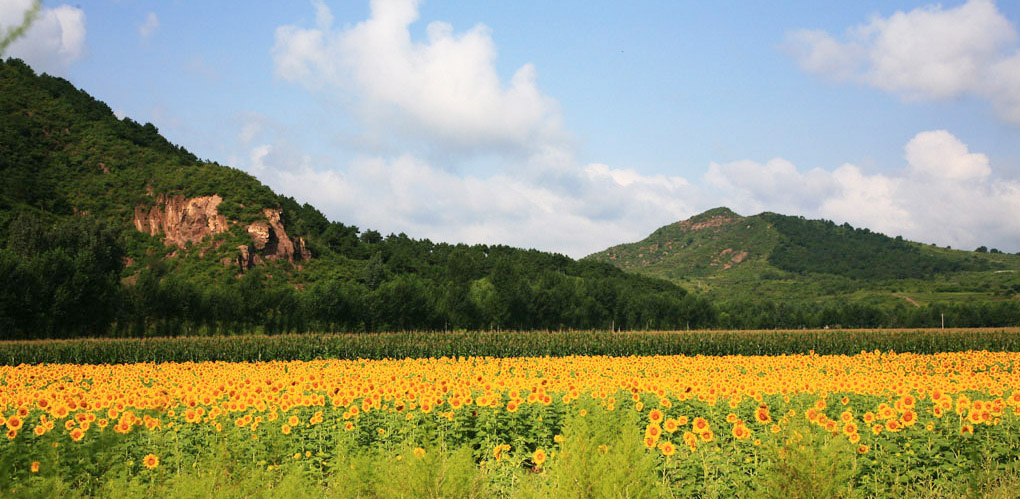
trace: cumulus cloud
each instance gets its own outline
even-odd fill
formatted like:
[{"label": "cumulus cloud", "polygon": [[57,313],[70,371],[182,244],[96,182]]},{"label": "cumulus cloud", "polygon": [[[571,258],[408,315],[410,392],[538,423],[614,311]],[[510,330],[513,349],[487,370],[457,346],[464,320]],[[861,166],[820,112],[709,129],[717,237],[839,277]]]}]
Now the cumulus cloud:
[{"label": "cumulus cloud", "polygon": [[[69,66],[82,57],[85,51],[85,40],[86,36],[85,15],[81,9],[64,4],[54,8],[43,8],[36,19],[23,36],[12,43],[3,56],[22,58],[37,71],[58,75],[65,75]],[[33,0],[6,0],[0,3],[0,32],[22,24],[24,13],[32,7]]]},{"label": "cumulus cloud", "polygon": [[[256,140],[249,145],[246,156],[231,158],[233,163],[253,173],[276,190],[316,206],[331,218],[362,227],[439,241],[514,245],[560,252],[578,258],[621,242],[641,239],[657,227],[695,213],[695,189],[682,178],[662,176],[645,176],[631,170],[617,170],[597,163],[583,168],[571,183],[543,182],[530,177],[499,172],[486,176],[456,174],[407,153],[390,158],[362,156],[339,168],[328,168],[329,158],[311,158],[297,153],[284,139],[274,139],[264,142]],[[243,139],[253,137],[252,127],[242,131]]]},{"label": "cumulus cloud", "polygon": [[157,15],[153,12],[149,12],[142,24],[139,25],[138,29],[139,35],[143,40],[152,37],[158,29],[161,26]]},{"label": "cumulus cloud", "polygon": [[[656,228],[722,204],[746,214],[768,211],[835,220],[921,241],[965,247],[983,244],[1011,248],[1020,237],[1020,183],[994,179],[987,156],[970,152],[964,143],[947,131],[920,132],[905,147],[905,166],[889,174],[870,173],[849,163],[832,170],[801,168],[779,157],[764,164],[749,160],[710,165],[697,184],[676,176],[643,174],[633,169],[578,162],[554,101],[538,89],[535,68],[525,64],[506,82],[495,71],[496,47],[488,28],[480,24],[460,33],[441,21],[428,24],[424,40],[413,40],[409,28],[418,18],[418,2],[411,0],[374,0],[368,20],[340,29],[333,28],[334,17],[325,4],[314,0],[315,27],[283,26],[277,29],[273,55],[277,76],[325,97],[327,103],[345,102],[357,124],[379,134],[363,143],[388,142],[390,147],[362,148],[353,160],[309,156],[293,145],[286,127],[256,113],[244,118],[237,135],[239,153],[230,162],[251,171],[276,190],[317,206],[331,218],[363,227],[441,241],[516,245],[558,251],[577,258],[619,243],[640,240]],[[797,32],[789,37],[806,70],[838,79],[853,79],[901,93],[935,97],[973,91],[974,80],[958,75],[947,75],[940,84],[928,81],[942,73],[929,67],[946,58],[966,67],[987,68],[998,76],[999,98],[1012,92],[1013,59],[994,60],[1009,39],[1010,26],[990,43],[969,42],[973,30],[933,49],[937,55],[919,62],[918,74],[895,77],[898,63],[877,60],[898,39],[921,38],[968,23],[1002,31],[994,5],[976,0],[959,9],[929,8],[898,15],[852,30],[847,43],[822,32]],[[408,144],[424,144],[428,149],[498,157],[499,168],[480,174],[470,168],[449,168],[449,154],[438,162]]]},{"label": "cumulus cloud", "polygon": [[875,17],[868,23],[849,28],[840,40],[824,31],[800,30],[788,33],[784,46],[806,72],[840,81],[849,80],[900,95],[908,100],[956,98],[962,96],[976,96],[990,101],[1002,118],[1020,125],[1020,51],[1016,27],[1001,14],[991,0],[972,0],[951,10],[937,5],[918,8],[908,12],[897,12],[887,18]]},{"label": "cumulus cloud", "polygon": [[920,132],[904,146],[904,166],[889,173],[870,173],[855,165],[846,163],[833,170],[803,169],[781,158],[762,163],[747,160],[711,165],[695,184],[681,177],[643,174],[598,163],[581,167],[572,182],[550,183],[526,176],[498,172],[489,176],[459,175],[409,154],[388,158],[361,156],[341,168],[329,168],[330,159],[303,156],[283,139],[264,133],[276,126],[257,119],[241,130],[238,139],[247,144],[247,156],[231,159],[279,191],[312,204],[334,219],[363,227],[441,241],[514,245],[561,252],[577,258],[619,243],[640,240],[656,228],[716,206],[728,206],[745,216],[765,211],[846,222],[890,235],[967,249],[983,245],[1017,252],[1020,239],[1020,182],[994,178],[987,156],[971,152],[959,138],[944,130]]},{"label": "cumulus cloud", "polygon": [[[343,166],[324,158],[310,159],[295,153],[286,139],[264,137],[266,123],[255,120],[241,128],[238,138],[249,153],[236,158],[275,188],[320,207],[331,216],[360,226],[440,240],[514,245],[558,251],[579,257],[627,239],[640,239],[656,227],[694,213],[690,185],[679,177],[649,176],[600,164],[578,164],[569,136],[563,128],[557,104],[539,89],[535,66],[525,63],[504,82],[495,68],[497,50],[489,28],[480,24],[460,33],[443,21],[428,23],[423,41],[413,39],[408,28],[419,19],[417,0],[375,0],[368,20],[342,29],[334,29],[332,14],[324,3],[314,0],[315,27],[280,26],[272,52],[277,76],[337,101],[350,100],[355,119],[373,136],[361,143],[389,142],[394,153],[386,157],[363,156]],[[449,167],[473,156],[496,157],[497,171],[479,175],[464,172],[472,169]],[[423,143],[426,156],[442,156],[439,163],[407,151],[418,151]]]},{"label": "cumulus cloud", "polygon": [[277,28],[272,52],[278,77],[330,95],[351,95],[358,103],[357,110],[367,127],[384,134],[426,140],[431,146],[453,150],[471,150],[501,148],[526,152],[562,140],[562,131],[556,103],[538,89],[536,68],[529,64],[522,65],[507,82],[501,81],[494,65],[497,53],[489,28],[479,24],[463,32],[455,32],[452,26],[441,21],[427,24],[425,40],[413,40],[408,27],[418,19],[418,5],[416,0],[374,0],[369,19],[345,29],[332,30],[332,15],[326,5],[316,0],[316,26],[312,28],[288,25]]},{"label": "cumulus cloud", "polygon": [[946,130],[917,133],[905,146],[905,167],[887,174],[868,174],[855,165],[845,164],[830,172],[816,168],[803,172],[781,158],[764,164],[748,161],[711,165],[705,176],[706,184],[723,203],[742,213],[755,213],[763,209],[813,218],[824,218],[918,241],[965,248],[987,245],[1015,251],[1020,240],[1020,182],[993,178],[988,158],[983,154],[971,153],[963,142]]}]

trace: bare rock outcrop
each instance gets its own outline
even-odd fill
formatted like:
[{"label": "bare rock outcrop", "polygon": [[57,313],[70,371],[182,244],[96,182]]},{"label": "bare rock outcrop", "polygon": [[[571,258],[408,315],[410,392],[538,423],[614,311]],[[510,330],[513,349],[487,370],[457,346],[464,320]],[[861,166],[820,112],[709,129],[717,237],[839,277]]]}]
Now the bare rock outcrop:
[{"label": "bare rock outcrop", "polygon": [[297,245],[287,234],[281,219],[281,210],[267,208],[262,211],[267,220],[254,222],[247,227],[247,232],[251,236],[254,248],[260,252],[266,260],[285,259],[292,263],[296,260],[308,260],[311,256],[302,238],[296,238]]},{"label": "bare rock outcrop", "polygon": [[216,211],[223,198],[217,195],[186,198],[181,194],[171,197],[161,194],[157,197],[155,205],[147,210],[143,205],[135,206],[133,222],[137,230],[154,236],[164,234],[164,244],[185,248],[188,243],[197,244],[207,236],[228,231],[227,219]]},{"label": "bare rock outcrop", "polygon": [[[248,270],[257,265],[264,263],[264,260],[247,245],[240,245],[238,248],[239,253],[236,258],[236,262],[242,272]],[[226,263],[235,263],[233,262],[223,262]]]},{"label": "bare rock outcrop", "polygon": [[678,226],[685,232],[697,231],[709,228],[719,227],[731,224],[737,221],[740,217],[734,217],[723,215],[717,215],[710,218],[696,222],[686,220],[678,223]]},{"label": "bare rock outcrop", "polygon": [[[163,235],[165,245],[181,248],[200,243],[208,236],[229,231],[229,221],[216,210],[223,200],[219,195],[203,196],[188,199],[182,195],[169,196],[159,193],[153,206],[137,205],[134,210],[133,223],[138,231],[154,236]],[[242,272],[270,260],[285,260],[292,262],[312,259],[304,238],[288,236],[282,221],[280,209],[262,209],[265,219],[256,221],[247,226],[246,230],[251,239],[251,244],[239,245],[236,257],[222,259],[223,265],[237,265]],[[207,247],[202,247],[199,252],[200,258],[208,248],[215,249],[222,241],[217,241]],[[150,187],[148,194],[153,195]]]}]

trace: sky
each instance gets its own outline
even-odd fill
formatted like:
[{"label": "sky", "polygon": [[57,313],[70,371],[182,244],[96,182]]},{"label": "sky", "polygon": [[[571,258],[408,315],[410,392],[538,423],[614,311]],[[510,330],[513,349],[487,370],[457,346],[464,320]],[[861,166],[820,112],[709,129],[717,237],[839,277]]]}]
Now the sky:
[{"label": "sky", "polygon": [[[319,208],[331,221],[434,241],[503,244],[583,256],[617,244],[640,240],[657,228],[721,205],[747,216],[766,211],[831,220],[921,242],[966,249],[982,246],[1020,252],[1020,2],[977,0],[932,3],[911,1],[791,2],[446,1],[426,0],[240,2],[80,0],[72,4],[46,0],[34,25],[3,54],[22,58],[38,71],[61,76],[108,104],[118,116],[155,124],[166,137],[203,158],[245,170],[278,192]],[[32,0],[0,0],[0,34],[19,23]]]}]

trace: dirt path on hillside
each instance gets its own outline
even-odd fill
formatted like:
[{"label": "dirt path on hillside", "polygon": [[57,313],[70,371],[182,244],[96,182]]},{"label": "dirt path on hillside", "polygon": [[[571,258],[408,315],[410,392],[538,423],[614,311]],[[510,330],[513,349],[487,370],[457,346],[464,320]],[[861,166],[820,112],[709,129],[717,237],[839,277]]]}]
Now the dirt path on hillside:
[{"label": "dirt path on hillside", "polygon": [[917,301],[910,297],[905,295],[893,294],[894,297],[901,298],[905,300],[914,306],[918,308],[922,307],[921,306]]}]

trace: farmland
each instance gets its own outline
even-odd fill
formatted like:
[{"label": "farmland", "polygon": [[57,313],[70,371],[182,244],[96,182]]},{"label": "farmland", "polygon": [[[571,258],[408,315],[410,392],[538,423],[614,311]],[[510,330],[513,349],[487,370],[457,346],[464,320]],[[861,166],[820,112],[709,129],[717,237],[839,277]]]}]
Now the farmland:
[{"label": "farmland", "polygon": [[[1020,376],[1020,356],[1012,342],[979,351],[911,353],[907,347],[959,335],[974,341],[1017,337],[1017,330],[975,331],[842,332],[845,338],[908,339],[903,348],[822,355],[818,353],[677,355],[573,354],[570,350],[605,333],[581,333],[556,356],[527,356],[528,344],[508,335],[519,350],[396,358],[178,362],[23,364],[0,367],[0,406],[7,437],[0,442],[0,488],[10,494],[49,495],[52,490],[69,495],[294,495],[360,497],[612,495],[653,496],[788,495],[813,491],[827,495],[887,496],[920,489],[933,496],[1006,495],[1020,482]],[[663,338],[710,338],[743,333],[750,342],[769,333],[699,332],[695,333],[624,333],[608,337],[637,348]],[[823,331],[774,333],[809,340],[800,347],[822,345]],[[475,332],[481,349],[497,341]],[[551,344],[560,333],[531,333]],[[368,335],[367,342],[409,337]],[[420,336],[422,345],[440,337]]]},{"label": "farmland", "polygon": [[137,339],[83,339],[13,341],[0,342],[0,365],[51,363],[95,364],[116,363],[229,361],[238,362],[332,359],[381,359],[456,356],[525,357],[577,355],[627,356],[634,355],[769,355],[804,354],[848,355],[875,350],[927,354],[971,350],[1020,352],[1020,328],[931,329],[779,330],[739,331],[734,330],[625,332],[589,331],[486,331],[370,333],[157,337]]}]

